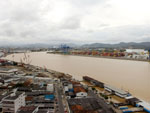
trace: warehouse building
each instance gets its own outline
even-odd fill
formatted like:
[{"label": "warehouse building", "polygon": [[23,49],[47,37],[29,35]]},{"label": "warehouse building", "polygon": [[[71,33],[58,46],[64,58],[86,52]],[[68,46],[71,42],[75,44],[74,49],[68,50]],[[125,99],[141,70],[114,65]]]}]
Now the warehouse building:
[{"label": "warehouse building", "polygon": [[122,98],[124,98],[130,96],[130,94],[129,93],[125,91],[114,87],[106,84],[104,85],[104,89],[112,93],[113,94],[114,94]]}]

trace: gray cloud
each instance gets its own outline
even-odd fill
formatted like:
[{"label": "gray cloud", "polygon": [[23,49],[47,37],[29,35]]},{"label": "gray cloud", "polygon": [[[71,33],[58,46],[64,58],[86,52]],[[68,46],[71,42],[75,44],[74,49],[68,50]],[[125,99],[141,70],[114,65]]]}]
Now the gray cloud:
[{"label": "gray cloud", "polygon": [[76,0],[12,0],[0,0],[0,43],[42,43],[51,43],[49,42],[60,43],[70,42],[82,43],[103,42],[110,43],[135,41],[150,41],[149,36],[150,38],[150,30],[149,32],[150,27],[149,22],[144,21],[138,24],[132,22],[126,23],[129,21],[122,20],[121,13],[118,12],[119,17],[115,16],[116,14],[116,6],[113,10],[113,5],[110,1],[114,0],[84,0],[80,1]]},{"label": "gray cloud", "polygon": [[96,40],[100,42],[103,42],[107,43],[107,42],[111,43],[126,42],[138,42],[147,41],[150,39],[148,38],[150,35],[150,25],[132,25],[128,26],[124,26],[116,27],[106,28],[102,30],[98,31],[95,31],[93,34],[94,40]]},{"label": "gray cloud", "polygon": [[80,19],[77,17],[70,17],[72,18],[68,18],[60,24],[60,28],[65,29],[74,29],[72,30],[80,28]]},{"label": "gray cloud", "polygon": [[79,7],[83,7],[81,8],[85,7],[89,7],[94,5],[97,4],[101,3],[101,4],[109,0],[93,0],[95,1],[91,0],[84,0],[80,1],[76,0],[67,0],[70,2],[74,5],[78,6]]}]

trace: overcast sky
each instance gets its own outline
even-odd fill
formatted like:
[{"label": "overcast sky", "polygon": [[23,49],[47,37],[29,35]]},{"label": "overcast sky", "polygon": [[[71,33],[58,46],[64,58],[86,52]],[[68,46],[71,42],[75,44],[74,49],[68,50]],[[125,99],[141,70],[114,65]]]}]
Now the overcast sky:
[{"label": "overcast sky", "polygon": [[17,43],[21,44],[32,43],[92,43],[96,42],[105,43],[132,42],[130,41],[137,42],[146,41],[150,41],[150,0],[0,0],[0,44],[4,44]]}]

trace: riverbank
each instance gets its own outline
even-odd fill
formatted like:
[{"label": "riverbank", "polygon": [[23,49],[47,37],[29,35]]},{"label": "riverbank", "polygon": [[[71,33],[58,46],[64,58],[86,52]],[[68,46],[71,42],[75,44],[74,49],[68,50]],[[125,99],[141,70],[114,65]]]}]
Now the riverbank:
[{"label": "riverbank", "polygon": [[53,54],[66,55],[75,56],[88,57],[101,58],[111,59],[124,60],[136,61],[149,62],[150,62],[150,61],[143,59],[136,59],[132,58],[118,57],[114,57],[104,56],[90,55],[79,55],[71,54],[67,54],[55,53],[47,52],[47,54]]},{"label": "riverbank", "polygon": [[[20,75],[26,78],[33,79],[32,81],[36,82],[40,85],[39,81],[44,80],[49,80],[49,78],[55,82],[61,81],[61,79],[63,84],[64,80],[70,82],[68,81],[72,81],[74,83],[80,83],[81,85],[81,81],[77,80],[78,79],[73,79],[73,75],[71,75],[63,73],[49,69],[46,69],[42,67],[33,65],[26,64],[19,62],[9,61],[5,61],[8,62],[3,64],[5,64],[5,68],[10,68],[11,66],[12,70],[14,68],[18,68],[16,69],[24,71],[22,72],[27,74],[23,74]],[[100,84],[101,87],[95,86],[94,87],[96,90],[93,89],[93,86],[89,85],[87,88],[88,89],[87,93],[91,96],[93,96],[101,99],[108,104],[109,107],[110,103],[112,105],[118,104],[122,106],[128,104],[126,105],[131,105],[128,103],[126,103],[126,99],[118,96],[118,95],[112,93],[105,90],[107,89],[103,88],[100,88],[105,84],[98,81],[93,79],[94,78],[89,78],[93,81],[94,80],[96,84]],[[85,90],[86,88],[86,86],[84,86]],[[93,90],[93,93],[90,92]],[[99,92],[99,93],[97,92],[98,90]],[[119,109],[119,107],[116,108]],[[37,79],[39,80],[34,80]],[[120,91],[123,92],[125,91]],[[134,107],[133,105],[132,108]],[[121,112],[116,112],[119,113]],[[144,113],[146,112],[141,112]],[[88,92],[89,90],[89,94]],[[134,113],[136,113],[135,111]],[[36,73],[38,74],[35,74]]]},{"label": "riverbank", "polygon": [[[55,53],[49,52],[45,52],[48,54],[53,54],[66,55],[75,56],[88,57],[101,58],[112,59],[123,60],[136,61],[146,62],[150,62],[149,60],[143,59],[136,59],[132,58],[120,57],[116,57],[106,56],[92,55],[81,55],[69,54]],[[9,55],[14,54],[12,53],[8,54],[6,54],[5,57],[7,57]],[[21,54],[19,53],[14,53],[17,54]],[[0,57],[1,59],[3,56]],[[25,52],[28,53],[30,52]],[[24,53],[23,51],[22,53]],[[32,51],[32,53],[33,53],[33,52]]]},{"label": "riverbank", "polygon": [[[149,88],[150,84],[148,80],[150,79],[149,77],[150,73],[149,67],[150,65],[148,62],[137,62],[135,61],[133,62],[129,60],[121,60],[107,59],[101,58],[87,57],[83,57],[67,55],[49,54],[45,52],[32,52],[27,54],[27,56],[30,56],[30,60],[32,60],[31,64],[34,65],[42,67],[47,67],[45,68],[50,69],[58,71],[63,73],[67,73],[71,75],[75,78],[80,80],[81,77],[87,75],[95,79],[111,85],[118,88],[123,89],[130,92],[137,97],[141,98],[149,102],[150,100],[150,95],[149,97],[150,92]],[[13,60],[19,62],[21,58],[22,59],[24,58],[24,54],[14,54],[14,59],[13,59],[12,55],[8,55],[5,59]]]},{"label": "riverbank", "polygon": [[[121,89],[119,89],[115,87],[110,86],[106,84],[87,76],[84,76],[83,79],[83,83],[87,85],[89,87],[90,87],[98,93],[106,100],[107,100],[108,103],[113,103],[113,106],[115,106],[119,108],[122,106],[122,107],[126,107],[127,111],[131,112],[131,110],[134,113],[146,113],[144,112],[139,112],[137,109],[137,112],[133,110],[133,111],[130,108],[134,107],[141,108],[145,108],[143,109],[149,113],[150,111],[150,103],[147,102],[143,100],[136,97],[127,91],[125,91]],[[129,107],[130,110],[128,110]],[[127,112],[122,112],[125,113]]]}]

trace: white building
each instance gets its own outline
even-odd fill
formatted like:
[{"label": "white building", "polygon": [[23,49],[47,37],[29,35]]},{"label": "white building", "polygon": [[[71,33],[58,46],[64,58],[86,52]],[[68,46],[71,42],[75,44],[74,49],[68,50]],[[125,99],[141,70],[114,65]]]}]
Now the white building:
[{"label": "white building", "polygon": [[64,87],[64,93],[68,92],[68,91],[73,89],[73,84],[70,82],[65,82],[63,83],[62,83]]},{"label": "white building", "polygon": [[3,57],[4,55],[4,53],[2,52],[0,52],[0,57]]},{"label": "white building", "polygon": [[126,49],[126,52],[129,53],[135,53],[140,54],[144,53],[144,54],[148,52],[149,51],[145,51],[144,49]]},{"label": "white building", "polygon": [[36,83],[42,82],[49,83],[52,82],[50,83],[54,82],[54,79],[47,77],[35,77],[34,80],[35,84]]},{"label": "white building", "polygon": [[54,84],[47,84],[47,91],[53,92],[54,90]]},{"label": "white building", "polygon": [[130,95],[129,93],[123,90],[116,88],[112,86],[110,86],[106,84],[104,85],[104,89],[122,98],[124,98]]},{"label": "white building", "polygon": [[64,86],[64,93],[68,92],[69,90],[68,86]]},{"label": "white building", "polygon": [[140,59],[147,60],[149,58],[148,54],[141,55],[139,54],[136,54],[132,55],[132,58],[136,59]]},{"label": "white building", "polygon": [[68,89],[72,89],[73,88],[73,84],[72,83],[68,83]]},{"label": "white building", "polygon": [[13,73],[18,72],[18,69],[10,69],[4,68],[0,68],[0,73]]},{"label": "white building", "polygon": [[85,92],[79,92],[77,93],[76,94],[77,99],[78,98],[87,97],[87,93]]},{"label": "white building", "polygon": [[76,94],[76,98],[80,98],[87,97],[88,94],[87,93],[83,87],[79,86],[78,87],[74,87],[74,93]]},{"label": "white building", "polygon": [[6,98],[2,101],[2,109],[3,113],[17,113],[17,111],[21,106],[25,106],[25,93],[13,93],[11,94]]},{"label": "white building", "polygon": [[140,102],[135,105],[138,107],[143,107],[146,112],[150,113],[150,104],[144,101]]}]

